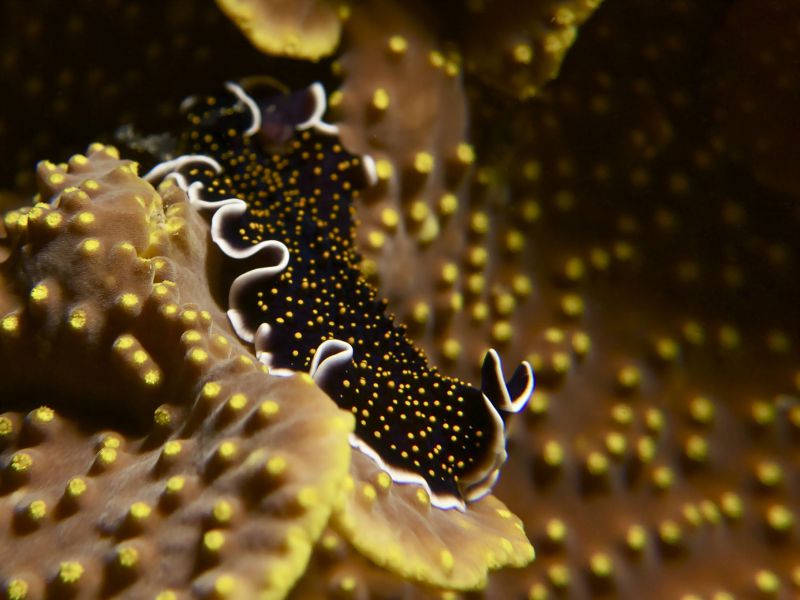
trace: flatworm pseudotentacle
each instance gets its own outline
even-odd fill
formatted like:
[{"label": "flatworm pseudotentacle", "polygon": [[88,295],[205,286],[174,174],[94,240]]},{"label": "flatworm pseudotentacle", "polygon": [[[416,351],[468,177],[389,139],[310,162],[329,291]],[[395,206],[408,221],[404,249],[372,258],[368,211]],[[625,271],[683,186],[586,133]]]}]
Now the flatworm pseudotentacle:
[{"label": "flatworm pseudotentacle", "polygon": [[464,502],[478,499],[490,490],[505,459],[505,418],[522,408],[533,390],[533,373],[525,362],[506,383],[496,351],[486,354],[481,390],[438,372],[385,311],[386,304],[359,271],[360,258],[355,248],[353,201],[370,179],[370,161],[349,154],[339,142],[337,128],[322,121],[325,105],[324,91],[319,83],[299,92],[285,93],[252,80],[248,90],[229,82],[221,95],[194,103],[188,110],[189,126],[182,137],[187,157],[150,171],[162,175],[167,169],[197,207],[217,209],[212,219],[212,238],[232,261],[237,273],[229,292],[229,318],[238,335],[254,345],[257,356],[275,372],[286,370],[310,372],[322,389],[356,418],[356,431],[350,443],[387,470],[396,481],[423,484],[431,493],[433,504],[442,508],[463,507]]}]

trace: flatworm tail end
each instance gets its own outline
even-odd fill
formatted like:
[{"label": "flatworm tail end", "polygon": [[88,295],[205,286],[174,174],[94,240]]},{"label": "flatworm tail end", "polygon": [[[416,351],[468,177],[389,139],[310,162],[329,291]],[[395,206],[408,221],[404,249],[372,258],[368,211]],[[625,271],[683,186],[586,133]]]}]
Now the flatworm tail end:
[{"label": "flatworm tail end", "polygon": [[507,437],[506,422],[510,415],[520,412],[527,403],[534,389],[535,381],[532,368],[526,360],[522,362],[508,381],[504,378],[501,359],[495,349],[490,349],[485,356],[482,369],[481,393],[488,409],[494,418],[495,426],[494,450],[483,470],[477,471],[474,478],[468,481],[462,480],[462,493],[466,501],[473,502],[489,493],[499,477],[499,472],[507,457],[506,446]]}]

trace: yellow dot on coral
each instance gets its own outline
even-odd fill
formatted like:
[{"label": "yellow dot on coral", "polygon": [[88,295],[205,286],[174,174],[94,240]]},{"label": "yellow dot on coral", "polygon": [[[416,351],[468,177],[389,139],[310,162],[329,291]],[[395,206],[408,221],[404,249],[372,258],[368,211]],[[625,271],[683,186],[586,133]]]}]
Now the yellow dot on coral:
[{"label": "yellow dot on coral", "polygon": [[128,334],[123,334],[116,339],[114,343],[114,348],[121,350],[125,350],[133,347],[136,342],[135,338]]},{"label": "yellow dot on coral", "polygon": [[236,411],[241,410],[247,406],[248,400],[246,395],[242,393],[234,393],[228,401],[228,406],[232,409]]},{"label": "yellow dot on coral", "polygon": [[377,497],[377,493],[374,486],[368,483],[364,483],[362,487],[362,494],[365,499],[369,502],[374,501]]},{"label": "yellow dot on coral", "polygon": [[511,338],[513,334],[513,329],[511,325],[508,321],[497,321],[492,327],[491,334],[493,340],[497,343],[501,343],[508,342]]},{"label": "yellow dot on coral", "polygon": [[215,580],[214,587],[214,591],[220,596],[226,598],[231,596],[236,590],[237,585],[236,580],[233,576],[225,574],[226,575],[221,575]]},{"label": "yellow dot on coral", "polygon": [[401,54],[405,52],[408,47],[408,43],[405,37],[398,35],[393,35],[389,38],[388,45],[389,49],[396,54]]},{"label": "yellow dot on coral", "polygon": [[416,171],[422,174],[428,174],[432,172],[434,165],[434,157],[428,152],[419,152],[415,155],[413,163]]},{"label": "yellow dot on coral", "polygon": [[378,88],[373,92],[372,103],[373,107],[379,110],[386,110],[390,104],[390,100],[388,91],[384,88]]},{"label": "yellow dot on coral", "polygon": [[60,563],[58,574],[59,580],[64,584],[73,584],[79,581],[84,572],[84,568],[79,561],[65,561]]},{"label": "yellow dot on coral", "polygon": [[214,505],[212,509],[212,517],[219,523],[226,523],[230,521],[233,515],[233,506],[228,500],[219,500]]},{"label": "yellow dot on coral", "polygon": [[440,560],[442,568],[446,571],[452,570],[455,564],[455,560],[453,554],[449,550],[445,549],[440,552]]},{"label": "yellow dot on coral", "polygon": [[344,592],[353,592],[357,586],[357,581],[355,577],[347,575],[341,578],[339,582],[339,588]]},{"label": "yellow dot on coral", "polygon": [[63,219],[62,215],[60,213],[52,212],[45,217],[45,224],[50,228],[54,229],[58,227],[62,223]]},{"label": "yellow dot on coral", "polygon": [[207,399],[214,399],[221,393],[222,387],[219,382],[211,381],[204,384],[202,391],[202,395]]},{"label": "yellow dot on coral", "polygon": [[459,161],[464,164],[472,164],[475,160],[475,153],[474,149],[470,144],[462,142],[463,143],[458,144],[456,151],[456,155]]},{"label": "yellow dot on coral", "polygon": [[33,464],[33,459],[31,455],[25,452],[18,452],[13,455],[9,465],[10,469],[15,472],[20,473],[28,471]]},{"label": "yellow dot on coral", "polygon": [[48,182],[52,185],[59,185],[65,181],[64,175],[60,173],[51,173],[48,178]]},{"label": "yellow dot on coral", "polygon": [[178,493],[184,489],[186,483],[186,479],[184,476],[176,475],[168,479],[165,485],[165,491],[169,494],[174,494]]},{"label": "yellow dot on coral", "polygon": [[430,315],[430,308],[428,304],[424,302],[419,302],[414,305],[412,312],[412,317],[413,321],[417,323],[422,324],[426,323]]},{"label": "yellow dot on coral", "polygon": [[558,442],[551,440],[544,445],[543,452],[543,458],[546,464],[553,466],[557,466],[561,464],[564,458],[564,451],[562,446]]},{"label": "yellow dot on coral", "polygon": [[208,359],[208,353],[204,350],[200,348],[194,348],[189,351],[188,356],[190,361],[196,364],[201,364],[205,363]]},{"label": "yellow dot on coral", "polygon": [[85,227],[94,223],[96,219],[95,215],[92,213],[87,211],[83,211],[77,215],[77,222]]},{"label": "yellow dot on coral", "polygon": [[32,419],[40,423],[48,423],[52,421],[55,417],[55,411],[51,408],[46,406],[42,406],[33,411],[32,415]]},{"label": "yellow dot on coral", "polygon": [[549,540],[555,543],[559,543],[563,542],[566,536],[567,529],[565,524],[561,519],[553,518],[548,521],[546,525],[546,533]]},{"label": "yellow dot on coral", "polygon": [[222,549],[225,543],[225,534],[220,530],[214,529],[216,530],[211,530],[205,533],[203,537],[203,545],[205,549],[211,552],[217,552]]},{"label": "yellow dot on coral", "polygon": [[47,513],[47,506],[44,500],[39,499],[35,500],[29,504],[26,511],[30,519],[34,521],[39,521],[45,517]]},{"label": "yellow dot on coral", "polygon": [[774,505],[769,508],[767,512],[767,523],[774,531],[786,531],[791,528],[794,523],[794,514],[786,506],[780,505]]},{"label": "yellow dot on coral", "polygon": [[599,552],[593,554],[590,558],[590,567],[592,572],[595,576],[603,578],[608,577],[613,573],[613,563],[611,557],[604,553]]},{"label": "yellow dot on coral", "polygon": [[[297,501],[298,505],[306,509],[311,508],[317,504],[319,500],[319,495],[316,489],[308,485],[300,490],[297,495]],[[374,494],[374,487],[373,492]]]},{"label": "yellow dot on coral", "polygon": [[775,573],[766,569],[761,569],[756,573],[755,580],[756,585],[760,592],[767,594],[774,594],[780,589],[780,581]]},{"label": "yellow dot on coral", "polygon": [[19,317],[15,314],[4,316],[4,318],[0,322],[0,326],[3,332],[14,333],[18,331],[19,327]]},{"label": "yellow dot on coral", "polygon": [[658,529],[660,538],[665,544],[674,545],[680,542],[682,538],[682,532],[680,526],[672,520],[666,520],[660,524]]},{"label": "yellow dot on coral", "polygon": [[79,477],[72,477],[68,482],[66,486],[65,492],[68,496],[72,498],[76,498],[80,496],[86,492],[87,488],[87,484],[85,480]]},{"label": "yellow dot on coral", "polygon": [[130,517],[136,520],[142,520],[147,519],[150,515],[152,511],[151,507],[146,503],[142,501],[137,501],[130,505],[128,513]]},{"label": "yellow dot on coral", "polygon": [[182,444],[178,441],[172,440],[165,443],[163,447],[163,454],[168,457],[173,457],[178,455],[182,450]]},{"label": "yellow dot on coral", "polygon": [[139,553],[133,546],[123,546],[116,549],[116,558],[117,564],[122,567],[128,569],[135,567],[139,561]]},{"label": "yellow dot on coral", "polygon": [[505,237],[505,244],[506,250],[512,253],[517,253],[522,251],[525,245],[525,237],[519,230],[510,230]]},{"label": "yellow dot on coral", "polygon": [[154,600],[179,600],[176,592],[172,590],[162,590],[156,595]]},{"label": "yellow dot on coral", "polygon": [[409,212],[409,216],[411,220],[417,223],[421,223],[428,217],[429,211],[427,204],[422,200],[416,200],[411,204]]},{"label": "yellow dot on coral", "polygon": [[223,460],[228,461],[234,458],[238,452],[238,447],[236,443],[232,441],[225,441],[220,444],[217,451],[217,455]]},{"label": "yellow dot on coral", "polygon": [[647,532],[641,525],[631,525],[626,534],[626,542],[629,548],[634,551],[639,552],[643,550],[647,542]]},{"label": "yellow dot on coral", "polygon": [[521,64],[529,64],[533,57],[533,50],[531,46],[523,43],[519,43],[514,46],[512,50],[512,56],[514,61]]},{"label": "yellow dot on coral", "polygon": [[79,248],[82,253],[87,256],[92,255],[96,253],[100,250],[101,244],[99,240],[95,238],[89,238],[82,241]]},{"label": "yellow dot on coral", "polygon": [[476,234],[483,235],[488,232],[490,223],[488,215],[482,211],[475,211],[470,218],[470,230]]},{"label": "yellow dot on coral", "polygon": [[119,303],[123,308],[128,309],[132,309],[139,305],[140,300],[138,296],[133,293],[128,292],[122,294],[119,299]]},{"label": "yellow dot on coral", "polygon": [[29,585],[25,580],[18,578],[9,579],[6,585],[6,594],[7,600],[28,600]]},{"label": "yellow dot on coral", "polygon": [[439,200],[438,209],[441,215],[446,216],[454,214],[458,208],[458,199],[456,195],[452,193],[444,193]]},{"label": "yellow dot on coral", "polygon": [[461,354],[462,350],[461,343],[457,339],[453,338],[448,338],[443,342],[442,347],[442,353],[445,358],[452,361],[457,360]]},{"label": "yellow dot on coral", "polygon": [[138,365],[144,364],[149,358],[148,354],[143,350],[135,350],[131,358],[133,362]]},{"label": "yellow dot on coral", "polygon": [[378,473],[376,480],[378,485],[382,489],[387,490],[391,488],[392,482],[392,478],[386,471],[382,471]]},{"label": "yellow dot on coral", "polygon": [[33,287],[30,293],[30,298],[35,302],[39,302],[43,301],[47,299],[49,295],[49,291],[46,285],[41,283]]},{"label": "yellow dot on coral", "polygon": [[455,283],[457,279],[459,274],[459,270],[457,265],[451,262],[447,262],[442,268],[440,277],[442,282],[448,285],[451,285]]},{"label": "yellow dot on coral", "polygon": [[441,68],[445,63],[445,59],[441,52],[433,50],[429,54],[429,61],[432,66],[436,68]]},{"label": "yellow dot on coral", "polygon": [[417,488],[416,493],[416,497],[419,503],[427,507],[430,503],[430,499],[429,496],[425,490],[421,488]]},{"label": "yellow dot on coral", "polygon": [[377,230],[373,230],[368,233],[367,238],[367,242],[369,246],[373,249],[377,250],[381,248],[385,245],[386,238],[385,234]]},{"label": "yellow dot on coral", "polygon": [[569,571],[566,565],[558,563],[551,565],[548,569],[548,576],[553,586],[559,588],[563,588],[569,585],[570,577]]},{"label": "yellow dot on coral", "polygon": [[265,468],[268,474],[272,476],[278,476],[282,474],[286,470],[287,466],[287,462],[285,458],[280,456],[276,456],[269,459],[266,464]]},{"label": "yellow dot on coral", "polygon": [[74,330],[79,331],[85,328],[87,321],[87,313],[82,309],[74,309],[70,314],[68,320],[69,326]]},{"label": "yellow dot on coral", "polygon": [[394,170],[392,164],[389,160],[383,159],[378,159],[375,164],[376,170],[376,174],[379,180],[386,181],[390,179],[393,174]]},{"label": "yellow dot on coral", "polygon": [[161,380],[161,375],[159,370],[155,369],[149,369],[142,375],[142,379],[146,385],[153,386],[157,385]]},{"label": "yellow dot on coral", "polygon": [[271,400],[267,400],[262,402],[259,406],[259,413],[264,417],[270,418],[275,416],[279,412],[280,408],[277,402]]}]

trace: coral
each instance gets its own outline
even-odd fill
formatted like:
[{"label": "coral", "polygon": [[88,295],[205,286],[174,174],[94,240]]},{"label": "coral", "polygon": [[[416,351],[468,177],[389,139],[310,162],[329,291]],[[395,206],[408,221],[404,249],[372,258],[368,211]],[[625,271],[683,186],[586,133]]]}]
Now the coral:
[{"label": "coral", "polygon": [[268,377],[228,330],[224,314],[215,307],[205,278],[207,226],[188,204],[185,194],[170,181],[157,192],[136,174],[136,164],[119,158],[115,149],[98,145],[64,165],[42,162],[38,168],[39,204],[5,214],[10,254],[3,264],[0,304],[0,379],[3,383],[1,507],[4,534],[1,574],[7,597],[18,598],[111,596],[173,598],[191,591],[196,597],[281,597],[300,574],[346,480],[350,451],[347,439],[354,422],[304,377]]},{"label": "coral", "polygon": [[760,181],[777,191],[786,190],[797,196],[800,192],[800,178],[796,166],[800,158],[796,141],[800,135],[800,125],[797,118],[797,104],[800,99],[800,78],[797,71],[800,49],[797,40],[797,32],[800,25],[800,8],[796,2],[772,0],[766,3],[753,1],[737,3],[714,40],[714,58],[711,62],[712,92],[715,102],[714,117],[719,123],[720,138],[717,144],[734,159],[749,167]]},{"label": "coral", "polygon": [[317,0],[307,0],[303,2],[279,0],[217,0],[217,3],[227,16],[235,22],[256,48],[267,54],[314,60],[331,54],[339,44],[341,32],[341,20],[348,17],[347,7],[336,8],[333,4]]}]

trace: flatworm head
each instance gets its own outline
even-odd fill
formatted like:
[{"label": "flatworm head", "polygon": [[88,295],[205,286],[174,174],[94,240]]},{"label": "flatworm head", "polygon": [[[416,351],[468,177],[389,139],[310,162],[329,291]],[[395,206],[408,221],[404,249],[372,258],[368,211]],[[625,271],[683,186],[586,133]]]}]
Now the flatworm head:
[{"label": "flatworm head", "polygon": [[211,237],[230,259],[229,318],[238,335],[253,344],[258,358],[277,374],[287,371],[308,371],[325,392],[356,417],[356,431],[350,443],[387,470],[396,481],[422,484],[430,493],[434,504],[440,508],[464,507],[464,502],[478,499],[490,490],[505,459],[505,418],[521,409],[533,389],[532,369],[524,362],[506,383],[499,358],[493,350],[486,355],[481,390],[438,372],[386,311],[386,303],[361,274],[354,239],[354,200],[371,178],[371,159],[350,155],[339,141],[336,127],[322,122],[326,101],[320,84],[291,94],[257,82],[244,88],[230,82],[223,93],[196,102],[189,108],[182,143],[186,156],[156,167],[150,174],[161,177],[167,170],[187,191],[197,207],[214,209]]}]

